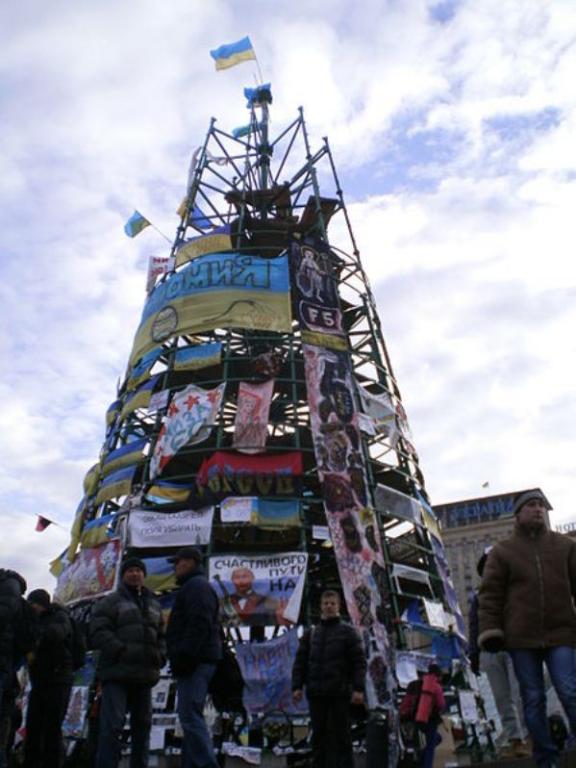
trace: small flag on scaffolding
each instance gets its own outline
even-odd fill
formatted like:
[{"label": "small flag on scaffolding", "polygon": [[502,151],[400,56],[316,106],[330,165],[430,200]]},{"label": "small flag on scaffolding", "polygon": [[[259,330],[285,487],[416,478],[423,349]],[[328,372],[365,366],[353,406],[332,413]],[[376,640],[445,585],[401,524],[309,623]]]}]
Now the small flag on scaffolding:
[{"label": "small flag on scaffolding", "polygon": [[124,229],[125,234],[130,237],[133,238],[139,234],[142,230],[151,225],[151,222],[136,210],[125,224]]},{"label": "small flag on scaffolding", "polygon": [[256,60],[256,56],[249,37],[247,36],[236,42],[223,45],[216,49],[210,51],[211,56],[215,61],[217,71],[218,70],[226,69],[248,60]]},{"label": "small flag on scaffolding", "polygon": [[40,515],[37,515],[37,522],[35,527],[35,531],[42,532],[54,522]]}]

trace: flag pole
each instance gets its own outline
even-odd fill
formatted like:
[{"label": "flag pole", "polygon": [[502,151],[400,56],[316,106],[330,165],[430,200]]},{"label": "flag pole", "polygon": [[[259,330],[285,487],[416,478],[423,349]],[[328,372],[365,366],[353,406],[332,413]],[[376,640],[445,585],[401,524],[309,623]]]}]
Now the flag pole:
[{"label": "flag pole", "polygon": [[261,86],[264,82],[264,81],[263,77],[258,58],[255,51],[254,52],[254,59],[258,71],[258,75],[260,79],[260,84]]},{"label": "flag pole", "polygon": [[166,240],[172,245],[173,240],[166,235],[155,225],[151,222],[150,221],[150,226],[154,229]]}]

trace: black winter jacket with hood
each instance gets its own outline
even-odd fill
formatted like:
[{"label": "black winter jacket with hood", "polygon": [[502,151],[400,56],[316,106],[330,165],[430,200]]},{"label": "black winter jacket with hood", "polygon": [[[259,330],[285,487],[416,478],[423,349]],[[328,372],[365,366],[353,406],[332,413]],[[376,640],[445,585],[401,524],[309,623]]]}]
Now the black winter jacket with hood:
[{"label": "black winter jacket with hood", "polygon": [[221,631],[219,617],[219,603],[217,595],[199,567],[178,580],[181,586],[177,593],[168,624],[167,636],[168,655],[173,675],[180,676],[191,674],[199,663],[215,663],[222,657]]},{"label": "black winter jacket with hood", "polygon": [[30,676],[33,685],[71,684],[73,677],[72,638],[72,626],[70,618],[65,608],[57,604],[53,603],[38,619],[39,636],[34,652],[34,659],[29,666]]},{"label": "black winter jacket with hood", "polygon": [[94,608],[90,624],[90,645],[100,652],[97,669],[98,676],[102,682],[109,681],[153,685],[158,681],[160,669],[164,665],[166,656],[164,622],[160,604],[151,591],[143,587],[139,597],[137,592],[122,583],[116,592],[101,599]]},{"label": "black winter jacket with hood", "polygon": [[31,608],[26,603],[22,596],[26,590],[26,583],[22,576],[14,571],[6,569],[0,569],[0,672],[11,672],[16,659],[32,649],[35,641],[35,618]]},{"label": "black winter jacket with hood", "polygon": [[292,690],[299,690],[306,686],[307,696],[332,695],[347,695],[354,691],[363,692],[366,667],[366,662],[360,637],[352,626],[343,622],[338,616],[330,619],[322,619],[319,625],[306,631],[300,642],[292,672]]}]

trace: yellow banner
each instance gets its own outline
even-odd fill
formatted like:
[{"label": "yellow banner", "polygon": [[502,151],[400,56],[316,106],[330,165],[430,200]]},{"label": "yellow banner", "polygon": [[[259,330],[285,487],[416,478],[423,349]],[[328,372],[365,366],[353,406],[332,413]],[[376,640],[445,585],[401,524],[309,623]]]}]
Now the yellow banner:
[{"label": "yellow banner", "polygon": [[181,334],[194,334],[219,328],[242,328],[267,331],[290,332],[292,328],[289,293],[284,293],[245,291],[203,293],[177,299],[147,319],[137,332],[130,358],[133,362],[161,341]]}]

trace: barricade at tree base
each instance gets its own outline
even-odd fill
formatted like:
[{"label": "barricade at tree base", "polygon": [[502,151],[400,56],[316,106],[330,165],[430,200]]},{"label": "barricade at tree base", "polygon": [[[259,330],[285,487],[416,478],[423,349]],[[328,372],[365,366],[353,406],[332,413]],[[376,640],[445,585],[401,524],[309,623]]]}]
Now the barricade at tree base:
[{"label": "barricade at tree base", "polygon": [[[301,628],[319,622],[319,599],[324,588],[336,588],[344,596],[343,611],[362,636],[368,662],[366,690],[370,729],[357,728],[357,747],[380,754],[382,727],[386,732],[385,764],[396,767],[401,753],[397,705],[407,684],[434,659],[453,676],[452,710],[467,743],[490,739],[464,653],[464,627],[444,553],[439,527],[429,502],[416,451],[384,341],[374,299],[360,259],[328,140],[313,150],[302,113],[274,139],[269,134],[270,88],[251,101],[251,131],[238,138],[211,123],[202,147],[195,154],[171,252],[151,263],[144,306],[125,374],[107,411],[100,455],[85,477],[83,498],[76,512],[69,548],[51,564],[58,581],[57,595],[86,621],[93,603],[116,586],[121,553],[131,552],[146,560],[148,586],[158,592],[168,614],[176,586],[168,557],[181,546],[195,545],[205,554],[205,569],[220,599],[227,638],[234,645],[245,682],[242,713],[208,716],[223,751],[244,753],[253,760],[306,753],[307,709],[291,702],[290,671]],[[153,755],[179,748],[180,738],[169,671],[154,690]],[[89,684],[73,700],[79,718],[90,703]],[[85,727],[76,721],[71,736]]]}]

